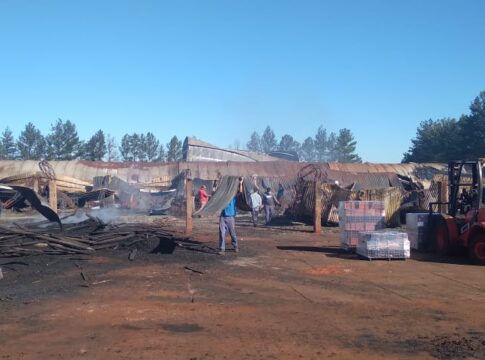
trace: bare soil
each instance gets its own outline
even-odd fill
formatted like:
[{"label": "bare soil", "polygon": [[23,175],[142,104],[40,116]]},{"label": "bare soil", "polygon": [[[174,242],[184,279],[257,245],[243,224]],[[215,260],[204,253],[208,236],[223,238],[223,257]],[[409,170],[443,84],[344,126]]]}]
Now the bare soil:
[{"label": "bare soil", "polygon": [[[309,226],[281,221],[272,226],[254,228],[246,215],[237,218],[237,230],[240,241],[240,254],[228,250],[225,255],[217,255],[217,219],[194,219],[194,232],[190,239],[160,244],[140,244],[134,261],[127,260],[131,249],[102,251],[90,256],[43,256],[0,259],[4,277],[0,282],[0,359],[328,359],[485,359],[485,268],[469,265],[465,258],[443,258],[420,254],[411,260],[367,261],[340,251],[337,228],[324,228],[321,234],[313,234]],[[182,236],[183,221],[172,218],[159,223]]]}]

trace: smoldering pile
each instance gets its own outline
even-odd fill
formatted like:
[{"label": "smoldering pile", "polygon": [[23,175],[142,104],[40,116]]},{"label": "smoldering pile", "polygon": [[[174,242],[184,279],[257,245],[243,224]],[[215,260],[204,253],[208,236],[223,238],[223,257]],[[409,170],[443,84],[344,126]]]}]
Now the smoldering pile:
[{"label": "smoldering pile", "polygon": [[29,228],[14,223],[10,226],[0,225],[0,257],[10,257],[45,254],[52,255],[75,254],[91,254],[103,249],[113,249],[123,247],[129,247],[140,242],[157,241],[174,241],[174,235],[168,231],[163,229],[159,225],[151,224],[115,224],[107,223],[97,217],[86,214],[87,220],[76,223],[64,225],[63,230],[54,228],[47,229],[40,226],[29,226]]}]

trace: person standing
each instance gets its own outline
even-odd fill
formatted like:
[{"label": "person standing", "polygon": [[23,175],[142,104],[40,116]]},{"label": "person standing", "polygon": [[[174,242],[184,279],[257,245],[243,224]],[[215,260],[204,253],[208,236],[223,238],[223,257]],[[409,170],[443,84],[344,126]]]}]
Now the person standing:
[{"label": "person standing", "polygon": [[262,199],[261,197],[255,188],[254,188],[251,193],[250,197],[251,205],[251,209],[252,219],[254,227],[258,226],[257,225],[258,215],[262,205]]},{"label": "person standing", "polygon": [[284,193],[285,191],[283,186],[280,182],[278,189],[276,197],[278,201],[279,202],[281,203],[284,196]]},{"label": "person standing", "polygon": [[206,205],[208,201],[208,196],[205,185],[202,185],[199,190],[198,193],[198,198],[200,203],[200,207],[199,210],[203,209]]},{"label": "person standing", "polygon": [[271,188],[269,187],[268,187],[263,195],[263,204],[265,212],[265,214],[266,226],[271,220],[273,215],[274,209],[274,205],[276,204],[280,204],[272,192]]},{"label": "person standing", "polygon": [[225,253],[225,236],[227,230],[231,238],[232,245],[236,253],[239,251],[238,246],[237,238],[235,228],[236,204],[236,197],[233,197],[230,201],[228,205],[223,209],[220,216],[219,229],[219,254],[221,255]]}]

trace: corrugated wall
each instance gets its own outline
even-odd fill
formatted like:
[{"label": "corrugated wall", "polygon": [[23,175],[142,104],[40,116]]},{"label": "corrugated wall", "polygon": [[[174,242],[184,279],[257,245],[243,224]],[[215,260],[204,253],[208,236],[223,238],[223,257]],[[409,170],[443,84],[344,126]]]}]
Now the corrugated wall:
[{"label": "corrugated wall", "polygon": [[[84,161],[50,161],[57,175],[67,176],[90,182],[95,176],[114,175],[128,182],[149,183],[154,179],[165,176],[175,177],[186,169],[190,169],[192,177],[211,180],[219,178],[226,175],[231,176],[250,176],[254,174],[263,177],[282,177],[286,178],[295,177],[300,169],[309,164],[289,161],[245,162],[189,162],[167,163],[116,163]],[[430,179],[441,171],[446,173],[447,167],[443,164],[355,164],[319,163],[314,165],[327,173],[329,178],[340,180],[347,183],[359,178],[367,182],[382,181],[365,176],[365,174],[380,173],[392,173],[422,179]],[[0,178],[25,173],[33,173],[39,171],[38,161],[0,161]]]}]

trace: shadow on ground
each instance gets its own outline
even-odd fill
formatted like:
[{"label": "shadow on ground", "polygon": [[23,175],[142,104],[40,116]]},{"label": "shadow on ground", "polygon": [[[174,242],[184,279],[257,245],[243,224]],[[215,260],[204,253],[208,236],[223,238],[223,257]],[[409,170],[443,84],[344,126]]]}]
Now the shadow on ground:
[{"label": "shadow on ground", "polygon": [[341,254],[343,255],[348,254],[343,250],[337,247],[324,247],[304,246],[277,246],[277,250],[290,251],[315,252],[316,252],[328,254]]}]

